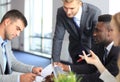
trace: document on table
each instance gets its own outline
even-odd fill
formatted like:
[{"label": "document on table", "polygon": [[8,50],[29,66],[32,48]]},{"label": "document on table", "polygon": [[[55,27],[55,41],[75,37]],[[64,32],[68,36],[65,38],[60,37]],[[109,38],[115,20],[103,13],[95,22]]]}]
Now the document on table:
[{"label": "document on table", "polygon": [[51,64],[50,64],[44,68],[41,73],[41,76],[37,76],[35,81],[33,82],[42,82],[46,76],[51,75],[53,71],[54,76],[57,77],[57,75],[61,73],[62,74],[66,73],[61,69],[62,68],[56,65],[54,66]]},{"label": "document on table", "polygon": [[51,75],[53,71],[53,67],[52,64],[50,64],[44,68],[41,73],[41,76],[37,76],[35,81],[33,82],[42,82],[46,76]]},{"label": "document on table", "polygon": [[52,64],[50,64],[42,70],[41,75],[41,76],[45,77],[52,74],[53,70],[53,68]]}]

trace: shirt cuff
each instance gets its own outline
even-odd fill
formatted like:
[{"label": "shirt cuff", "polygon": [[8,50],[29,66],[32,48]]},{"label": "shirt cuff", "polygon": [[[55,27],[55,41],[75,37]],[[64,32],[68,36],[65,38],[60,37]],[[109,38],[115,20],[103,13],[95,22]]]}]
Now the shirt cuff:
[{"label": "shirt cuff", "polygon": [[18,79],[17,82],[20,82],[20,75],[18,75]]},{"label": "shirt cuff", "polygon": [[70,65],[68,65],[69,69],[70,72],[71,70],[71,69]]},{"label": "shirt cuff", "polygon": [[34,67],[33,65],[30,70],[31,70],[32,74],[34,72],[32,71]]},{"label": "shirt cuff", "polygon": [[[115,77],[106,69],[107,70],[104,70],[103,74],[102,72],[99,78],[103,80],[105,82],[117,82]],[[109,77],[109,78],[108,79],[108,77]]]}]

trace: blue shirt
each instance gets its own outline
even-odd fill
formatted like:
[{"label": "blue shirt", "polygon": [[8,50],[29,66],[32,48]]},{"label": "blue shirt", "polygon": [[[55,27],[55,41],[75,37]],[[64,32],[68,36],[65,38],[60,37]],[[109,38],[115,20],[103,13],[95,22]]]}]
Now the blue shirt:
[{"label": "blue shirt", "polygon": [[4,71],[5,71],[7,59],[6,54],[5,45],[7,44],[7,40],[4,41],[0,36],[0,46],[2,47],[2,51],[4,58],[3,57],[4,61]]}]

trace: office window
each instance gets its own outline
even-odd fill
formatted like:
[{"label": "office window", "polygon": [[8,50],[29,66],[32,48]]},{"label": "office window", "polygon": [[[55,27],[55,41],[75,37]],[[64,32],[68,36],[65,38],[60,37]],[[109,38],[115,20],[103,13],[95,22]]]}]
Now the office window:
[{"label": "office window", "polygon": [[47,57],[51,57],[52,40],[52,0],[25,0],[25,15],[28,21],[28,25],[25,30],[24,35],[25,35],[24,39],[25,43],[24,41],[25,46],[24,47],[25,51],[33,53],[40,55],[46,56]]}]

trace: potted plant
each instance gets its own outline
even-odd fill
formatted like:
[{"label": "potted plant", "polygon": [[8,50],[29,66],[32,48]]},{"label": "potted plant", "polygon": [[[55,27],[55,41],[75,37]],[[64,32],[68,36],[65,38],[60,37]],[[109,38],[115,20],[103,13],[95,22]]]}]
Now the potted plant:
[{"label": "potted plant", "polygon": [[76,75],[72,72],[70,72],[66,74],[58,74],[57,78],[54,78],[54,82],[80,82],[80,81],[82,78],[83,77],[77,78]]}]

